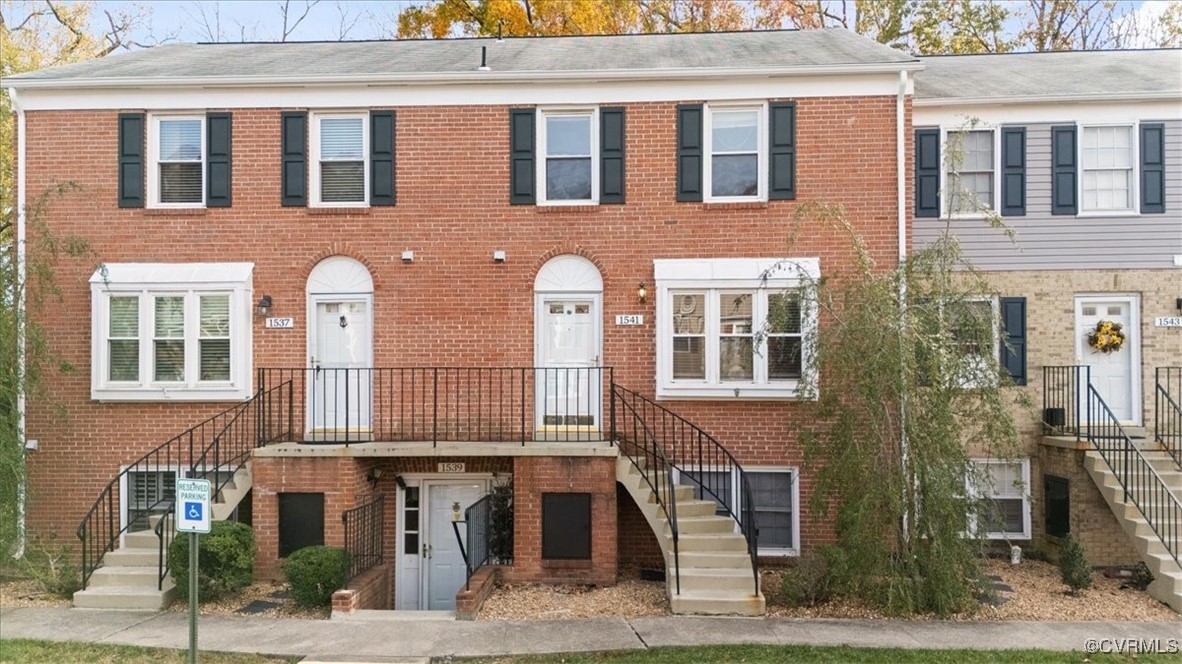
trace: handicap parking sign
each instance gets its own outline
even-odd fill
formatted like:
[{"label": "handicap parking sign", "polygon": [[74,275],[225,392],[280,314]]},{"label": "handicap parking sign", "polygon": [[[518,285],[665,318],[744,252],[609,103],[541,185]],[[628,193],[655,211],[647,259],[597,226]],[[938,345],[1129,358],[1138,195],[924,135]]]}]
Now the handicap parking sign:
[{"label": "handicap parking sign", "polygon": [[209,533],[211,525],[210,503],[211,487],[209,480],[199,479],[189,479],[177,478],[176,483],[176,499],[178,507],[176,511],[176,531],[181,532]]}]

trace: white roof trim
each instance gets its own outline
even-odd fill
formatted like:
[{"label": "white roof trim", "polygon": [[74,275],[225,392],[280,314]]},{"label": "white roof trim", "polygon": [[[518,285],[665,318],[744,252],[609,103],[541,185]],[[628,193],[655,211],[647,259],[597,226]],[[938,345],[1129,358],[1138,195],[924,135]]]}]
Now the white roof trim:
[{"label": "white roof trim", "polygon": [[301,86],[336,87],[361,84],[373,86],[423,84],[461,84],[487,82],[535,83],[541,81],[582,81],[686,79],[700,80],[713,78],[807,76],[911,72],[923,70],[922,62],[904,62],[830,65],[802,65],[786,67],[743,67],[565,71],[489,71],[451,72],[414,72],[391,74],[364,74],[317,76],[229,76],[122,78],[36,79],[7,79],[3,86],[16,89],[52,88],[128,88],[214,86],[221,87],[278,87]]},{"label": "white roof trim", "polygon": [[251,281],[254,263],[108,263],[99,266],[89,280],[92,285],[130,286],[135,285],[196,285],[241,284]]},{"label": "white roof trim", "polygon": [[913,106],[999,105],[1041,103],[1104,102],[1168,101],[1182,100],[1182,92],[1173,91],[1171,92],[1137,92],[1067,95],[1046,95],[974,97],[913,97]]}]

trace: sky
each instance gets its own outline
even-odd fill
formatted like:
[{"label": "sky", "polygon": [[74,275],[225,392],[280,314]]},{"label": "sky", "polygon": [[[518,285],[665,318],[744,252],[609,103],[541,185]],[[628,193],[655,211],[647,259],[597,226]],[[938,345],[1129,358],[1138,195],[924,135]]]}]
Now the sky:
[{"label": "sky", "polygon": [[[95,31],[101,31],[106,25],[104,10],[146,12],[149,16],[149,22],[133,35],[136,41],[152,43],[164,40],[192,42],[218,40],[214,34],[220,34],[221,41],[270,41],[279,39],[283,31],[280,10],[281,0],[138,0],[97,0],[94,18]],[[430,0],[320,0],[289,36],[287,40],[338,40],[343,31],[347,39],[375,39],[392,37],[396,29],[396,17],[401,10],[412,4],[426,4]],[[1166,6],[1165,0],[1116,0],[1121,3],[1135,6],[1145,20],[1159,16]],[[303,12],[305,0],[289,0],[293,20]]]}]

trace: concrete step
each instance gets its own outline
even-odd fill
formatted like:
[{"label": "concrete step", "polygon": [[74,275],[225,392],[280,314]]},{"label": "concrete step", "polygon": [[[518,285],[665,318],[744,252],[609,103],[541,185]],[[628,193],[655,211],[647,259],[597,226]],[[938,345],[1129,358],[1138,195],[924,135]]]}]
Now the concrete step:
[{"label": "concrete step", "polygon": [[149,566],[156,567],[159,563],[159,551],[157,547],[147,548],[125,548],[109,552],[103,557],[103,565],[110,567],[144,567]]},{"label": "concrete step", "polygon": [[762,594],[752,596],[749,589],[745,594],[732,591],[708,591],[704,590],[684,591],[680,594],[671,598],[672,613],[678,614],[719,615],[762,616],[765,611],[765,600]]},{"label": "concrete step", "polygon": [[[744,574],[751,575],[751,559],[745,548],[741,551],[681,551],[680,556],[681,565],[686,568],[711,569],[744,569]],[[670,559],[668,569],[674,568]]]},{"label": "concrete step", "polygon": [[679,518],[712,516],[716,516],[716,505],[713,501],[703,500],[690,500],[686,501],[678,501],[676,504],[677,513]]},{"label": "concrete step", "polygon": [[731,533],[736,532],[736,523],[733,519],[716,516],[690,517],[683,515],[679,504],[678,507],[677,524],[679,533],[683,536],[692,534]]},{"label": "concrete step", "polygon": [[88,583],[88,587],[107,587],[124,586],[130,588],[141,588],[156,589],[158,582],[158,568],[156,564],[151,566],[103,566],[94,571]]},{"label": "concrete step", "polygon": [[747,569],[731,568],[706,568],[682,567],[680,571],[681,592],[692,591],[732,591],[741,590],[745,585],[751,593],[755,588],[755,579],[749,565]]},{"label": "concrete step", "polygon": [[143,610],[162,610],[170,604],[177,594],[177,590],[169,578],[163,590],[152,588],[102,587],[93,587],[76,592],[73,597],[74,607],[79,608]]},{"label": "concrete step", "polygon": [[[678,542],[678,549],[683,555],[688,552],[731,552],[747,550],[747,542],[740,534],[680,534]],[[672,537],[666,533],[663,537],[672,548]]]},{"label": "concrete step", "polygon": [[158,547],[160,538],[156,534],[154,530],[149,529],[147,530],[129,532],[124,535],[124,548],[142,548],[144,549]]}]

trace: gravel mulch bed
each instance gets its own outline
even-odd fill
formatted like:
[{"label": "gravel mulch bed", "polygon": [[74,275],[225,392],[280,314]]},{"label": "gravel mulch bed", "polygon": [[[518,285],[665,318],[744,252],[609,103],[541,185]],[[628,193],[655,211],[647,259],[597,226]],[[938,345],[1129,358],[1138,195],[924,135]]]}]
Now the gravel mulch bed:
[{"label": "gravel mulch bed", "polygon": [[[1017,566],[1010,565],[1008,561],[990,560],[985,565],[986,574],[1000,577],[1000,582],[1014,589],[1001,595],[1008,600],[1000,606],[983,605],[975,612],[949,616],[951,620],[972,621],[1028,620],[1035,621],[1182,621],[1182,616],[1143,592],[1132,588],[1120,588],[1127,580],[1108,578],[1098,572],[1093,575],[1093,587],[1075,596],[1068,594],[1057,567],[1045,562],[1028,560]],[[768,616],[803,618],[848,618],[871,619],[887,617],[880,612],[855,602],[833,601],[814,607],[787,607],[780,603],[777,594],[780,573],[768,570],[764,575],[764,589],[769,602]],[[913,618],[919,620],[936,619],[931,615]]]},{"label": "gravel mulch bed", "polygon": [[0,580],[0,606],[7,607],[72,607],[72,600],[44,592],[36,581],[16,578]]},{"label": "gravel mulch bed", "polygon": [[511,620],[556,620],[599,617],[641,617],[670,615],[664,582],[643,581],[633,573],[622,573],[619,583],[615,586],[599,588],[580,585],[500,584],[490,595],[479,612],[478,620],[498,621]]},{"label": "gravel mulch bed", "polygon": [[[311,608],[298,606],[288,595],[285,584],[278,582],[260,582],[251,585],[239,592],[215,601],[202,601],[199,608],[201,615],[255,616],[277,618],[329,619],[330,607]],[[189,603],[179,598],[167,610],[173,612],[187,612]],[[244,613],[240,610],[255,602],[259,610]]]}]

